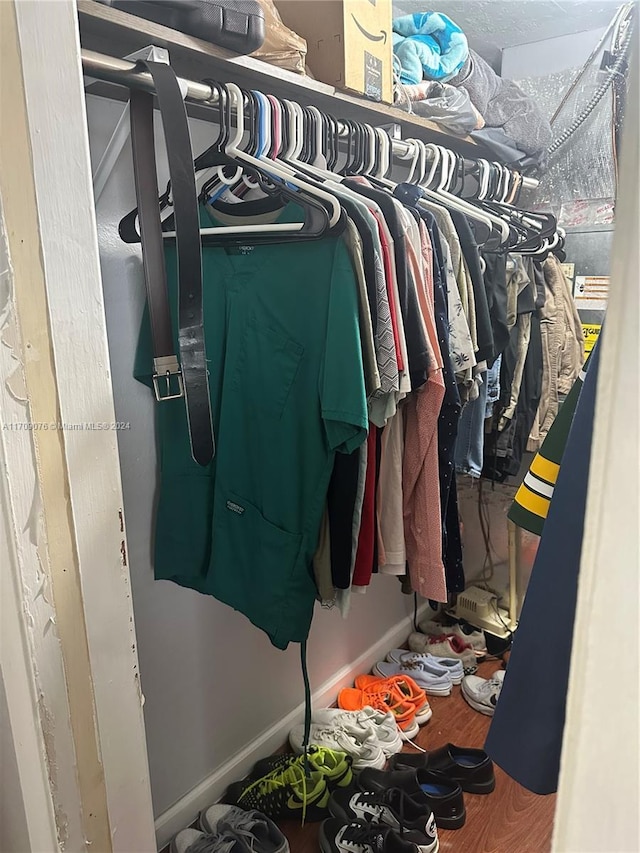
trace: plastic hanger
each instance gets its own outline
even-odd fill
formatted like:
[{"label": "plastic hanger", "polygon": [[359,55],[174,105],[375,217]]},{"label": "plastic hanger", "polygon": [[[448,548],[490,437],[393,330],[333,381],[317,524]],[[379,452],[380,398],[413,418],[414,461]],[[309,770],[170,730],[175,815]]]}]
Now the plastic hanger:
[{"label": "plastic hanger", "polygon": [[[242,165],[256,180],[259,187],[265,194],[290,200],[302,206],[305,211],[304,222],[224,226],[200,229],[201,238],[208,243],[225,243],[235,239],[249,236],[266,239],[271,243],[276,235],[279,240],[302,237],[310,239],[322,236],[331,222],[322,200],[318,196],[314,187],[310,187],[276,165],[276,161],[257,157],[240,148],[245,132],[244,109],[244,94],[235,84],[227,84],[224,102],[225,110],[224,120],[227,124],[227,133],[223,135],[224,151],[213,152],[210,148],[206,153],[210,158]],[[248,148],[263,154],[268,148],[266,137],[265,102],[249,97],[249,133]],[[234,134],[230,131],[233,106],[235,106],[236,125]],[[175,236],[175,232],[167,232],[163,235],[168,239]]]},{"label": "plastic hanger", "polygon": [[[482,223],[491,230],[494,224],[499,228],[504,242],[509,237],[509,230],[505,223],[497,217],[491,215],[470,203],[451,194],[443,189],[449,177],[450,170],[449,163],[449,155],[447,151],[431,144],[426,144],[419,140],[410,140],[411,144],[418,147],[419,151],[423,148],[432,155],[432,159],[430,171],[424,178],[420,185],[426,198],[445,206],[453,209]],[[434,190],[430,187],[439,168],[440,167],[437,177],[438,182]]]}]

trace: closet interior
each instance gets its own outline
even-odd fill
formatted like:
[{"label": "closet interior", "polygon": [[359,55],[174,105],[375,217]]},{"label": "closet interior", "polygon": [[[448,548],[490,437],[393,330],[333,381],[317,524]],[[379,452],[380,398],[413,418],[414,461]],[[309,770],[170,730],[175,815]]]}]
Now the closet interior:
[{"label": "closet interior", "polygon": [[[539,536],[557,520],[553,497],[573,421],[587,417],[589,383],[606,305],[624,82],[633,6],[568,2],[562,32],[544,20],[548,4],[444,3],[430,11],[415,2],[255,2],[282,56],[228,50],[140,7],[164,4],[77,1],[102,276],[124,498],[124,512],[158,850],[191,853],[350,851],[495,853],[550,850],[562,724],[550,715],[548,755],[536,766],[537,734],[520,752],[516,740],[520,705],[527,701],[525,648],[534,629],[522,606],[529,579],[543,574]],[[361,44],[344,26],[342,49],[332,44],[329,65],[353,81],[349,56],[369,49],[364,82],[342,85],[324,75],[323,34],[337,7],[356,21],[376,7]],[[606,99],[575,126],[586,102],[606,82]],[[505,39],[494,43],[487,19],[505,14]],[[580,77],[559,120],[552,113],[582,67]],[[599,7],[595,25],[579,24],[580,7]],[[569,660],[570,611],[560,653]],[[601,69],[582,64],[607,50]]]}]

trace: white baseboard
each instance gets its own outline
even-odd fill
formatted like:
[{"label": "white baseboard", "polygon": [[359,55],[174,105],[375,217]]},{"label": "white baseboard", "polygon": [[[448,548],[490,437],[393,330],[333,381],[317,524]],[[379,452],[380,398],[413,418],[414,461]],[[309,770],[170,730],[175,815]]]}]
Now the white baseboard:
[{"label": "white baseboard", "polygon": [[[246,746],[207,777],[156,819],[155,825],[158,850],[162,850],[178,831],[190,825],[202,809],[217,801],[230,783],[245,776],[257,760],[278,750],[286,742],[290,729],[304,719],[304,703],[301,703],[288,714],[260,734]],[[338,671],[312,694],[313,707],[328,707],[333,704],[340,689],[353,683],[354,677],[363,672],[369,672],[374,663],[384,657],[388,651],[404,642],[412,625],[412,617],[408,616],[386,632],[384,636],[355,660]],[[425,603],[417,609],[419,617],[429,604]]]}]

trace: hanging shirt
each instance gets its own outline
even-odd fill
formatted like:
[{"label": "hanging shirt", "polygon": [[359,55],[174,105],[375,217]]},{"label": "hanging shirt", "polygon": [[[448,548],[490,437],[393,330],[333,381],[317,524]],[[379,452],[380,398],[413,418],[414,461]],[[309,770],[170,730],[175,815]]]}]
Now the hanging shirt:
[{"label": "hanging shirt", "polygon": [[458,383],[466,387],[471,385],[473,381],[473,369],[476,365],[475,352],[466,316],[463,307],[456,278],[454,273],[450,247],[445,238],[441,241],[444,257],[446,278],[445,282],[447,297],[449,324],[449,350]]},{"label": "hanging shirt", "polygon": [[376,355],[381,383],[381,390],[374,394],[370,402],[370,418],[373,423],[383,425],[385,421],[384,412],[388,398],[395,402],[400,383],[399,368],[397,359],[398,349],[394,329],[395,323],[392,319],[383,251],[377,222],[371,211],[362,198],[342,184],[331,181],[326,185],[338,198],[357,228],[363,243],[365,273],[372,317]]},{"label": "hanging shirt", "polygon": [[358,231],[352,219],[347,217],[344,238],[350,254],[358,287],[359,297],[359,317],[360,333],[363,350],[363,362],[365,369],[365,378],[367,397],[371,396],[377,393],[381,388],[381,382],[376,357],[371,311],[369,303],[364,265],[363,243]]},{"label": "hanging shirt", "polygon": [[424,275],[419,278],[419,294],[422,309],[426,318],[430,364],[429,376],[426,385],[410,396],[406,405],[405,453],[403,463],[403,509],[407,558],[412,588],[424,597],[440,601],[447,601],[446,580],[442,556],[443,550],[438,443],[438,424],[445,388],[442,357],[439,348],[434,309],[433,254],[426,226],[421,222],[421,251]]},{"label": "hanging shirt", "polygon": [[405,230],[402,220],[402,206],[388,193],[381,190],[372,188],[364,178],[353,178],[346,181],[346,185],[353,188],[364,196],[379,205],[393,240],[396,271],[399,296],[403,320],[409,364],[409,371],[412,388],[420,387],[426,380],[428,365],[424,327],[421,323],[415,289],[411,287],[405,243]]},{"label": "hanging shirt", "polygon": [[474,295],[478,343],[478,350],[475,355],[478,362],[488,360],[492,365],[494,357],[494,341],[488,302],[480,261],[479,251],[471,228],[465,215],[453,209],[450,213],[459,237],[464,258],[470,274]]},{"label": "hanging shirt", "polygon": [[406,571],[406,557],[403,515],[403,498],[402,467],[404,452],[404,402],[394,416],[387,424],[382,434],[381,461],[378,489],[377,514],[378,532],[378,569],[385,574],[403,575]]},{"label": "hanging shirt", "polygon": [[[367,435],[367,412],[358,317],[358,288],[345,242],[336,235],[319,240],[282,243],[228,247],[202,246],[204,323],[216,449],[215,457],[206,468],[191,459],[184,399],[157,404],[157,427],[160,462],[160,487],[155,529],[154,576],[212,595],[245,614],[279,648],[307,639],[316,595],[312,566],[336,451],[351,453]],[[136,358],[135,377],[151,384],[152,358],[148,321],[144,319]],[[177,308],[175,245],[165,247],[171,309]],[[303,210],[291,204],[281,213],[279,221],[301,221]],[[210,227],[218,223],[203,209],[201,221]]]}]

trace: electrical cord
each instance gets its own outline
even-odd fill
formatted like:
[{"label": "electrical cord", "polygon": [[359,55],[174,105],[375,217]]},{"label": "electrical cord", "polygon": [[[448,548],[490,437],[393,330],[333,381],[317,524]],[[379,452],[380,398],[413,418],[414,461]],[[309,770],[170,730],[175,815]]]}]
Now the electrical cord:
[{"label": "electrical cord", "polygon": [[623,6],[618,9],[595,47],[572,82],[559,104],[550,120],[550,124],[552,127],[562,111],[570,96],[575,89],[594,60],[599,54],[609,34],[614,30],[614,34],[612,38],[612,45],[614,44],[619,25],[626,12],[627,7]]},{"label": "electrical cord", "polygon": [[613,65],[609,71],[606,80],[602,82],[580,114],[576,117],[569,127],[557,138],[547,150],[547,154],[551,156],[568,141],[592,113],[605,95],[614,79],[620,75],[627,59],[627,54],[630,46],[633,27],[630,23],[621,41],[618,55]]},{"label": "electrical cord", "polygon": [[[501,597],[494,588],[489,585],[494,576],[495,570],[492,554],[494,550],[491,540],[490,514],[488,505],[484,499],[483,490],[483,479],[480,477],[478,488],[478,512],[481,530],[485,546],[485,557],[482,568],[481,574],[485,589],[496,597],[491,600],[491,605],[495,612],[496,616],[508,635],[508,643],[506,651],[511,645],[513,638],[513,632],[509,625],[505,622],[500,612],[498,602]],[[489,566],[489,571],[487,574],[487,562]]]}]

